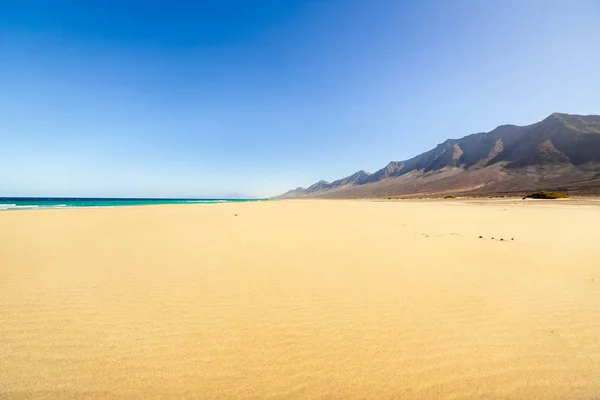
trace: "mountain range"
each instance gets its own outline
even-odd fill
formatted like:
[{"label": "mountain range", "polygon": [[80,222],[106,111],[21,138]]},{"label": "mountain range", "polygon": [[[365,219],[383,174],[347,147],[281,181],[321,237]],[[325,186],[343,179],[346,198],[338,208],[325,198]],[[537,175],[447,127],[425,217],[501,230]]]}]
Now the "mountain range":
[{"label": "mountain range", "polygon": [[530,191],[543,189],[585,194],[600,194],[600,115],[573,115],[561,113],[554,113],[544,120],[528,126],[502,125],[489,132],[472,134],[459,139],[449,139],[426,152],[405,161],[391,161],[383,168],[372,174],[361,170],[347,177],[330,182],[322,180],[306,188],[299,187],[282,194],[276,198],[360,198],[398,196],[488,195],[497,194],[520,194]]}]

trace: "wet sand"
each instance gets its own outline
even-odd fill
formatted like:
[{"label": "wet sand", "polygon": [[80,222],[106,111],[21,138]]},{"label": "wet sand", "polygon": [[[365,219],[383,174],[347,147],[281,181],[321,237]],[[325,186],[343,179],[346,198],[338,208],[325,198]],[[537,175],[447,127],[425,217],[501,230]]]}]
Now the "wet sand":
[{"label": "wet sand", "polygon": [[544,201],[314,201],[19,211],[0,212],[0,399],[420,399],[596,399],[600,397],[600,207],[594,202]]}]

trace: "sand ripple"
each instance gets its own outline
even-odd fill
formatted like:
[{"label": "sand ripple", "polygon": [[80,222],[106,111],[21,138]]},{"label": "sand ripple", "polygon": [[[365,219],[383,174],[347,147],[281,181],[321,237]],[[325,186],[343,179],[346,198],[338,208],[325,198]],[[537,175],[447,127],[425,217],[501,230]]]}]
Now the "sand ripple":
[{"label": "sand ripple", "polygon": [[[173,398],[206,399],[591,399],[600,396],[600,250],[596,230],[600,223],[600,209],[479,204],[349,202],[345,201],[285,202],[111,209],[8,212],[0,214],[0,399],[150,399]],[[510,242],[491,241],[491,237],[515,237]]]}]

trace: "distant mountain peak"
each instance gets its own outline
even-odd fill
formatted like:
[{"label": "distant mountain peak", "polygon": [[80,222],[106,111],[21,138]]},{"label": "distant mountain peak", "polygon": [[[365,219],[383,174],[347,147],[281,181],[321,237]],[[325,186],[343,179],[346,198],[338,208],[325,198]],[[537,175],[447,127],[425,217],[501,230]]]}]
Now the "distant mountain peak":
[{"label": "distant mountain peak", "polygon": [[324,180],[321,180],[316,183],[308,187],[305,191],[307,193],[312,193],[322,191],[327,189],[330,187],[330,183]]},{"label": "distant mountain peak", "polygon": [[565,120],[566,119],[570,117],[570,115],[562,113],[556,112],[554,112],[551,114],[541,122],[548,121],[555,121],[564,122]]}]

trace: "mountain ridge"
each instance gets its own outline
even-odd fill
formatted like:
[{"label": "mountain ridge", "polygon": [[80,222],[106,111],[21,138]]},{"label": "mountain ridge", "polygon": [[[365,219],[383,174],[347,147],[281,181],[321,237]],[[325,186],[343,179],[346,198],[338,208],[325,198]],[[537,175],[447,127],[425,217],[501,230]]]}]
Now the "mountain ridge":
[{"label": "mountain ridge", "polygon": [[276,198],[328,198],[379,197],[393,195],[441,195],[447,193],[483,194],[519,192],[543,188],[556,189],[565,186],[576,192],[578,182],[589,192],[600,192],[600,115],[580,115],[555,112],[546,118],[531,125],[521,126],[506,124],[487,132],[473,133],[458,139],[448,139],[429,150],[409,159],[401,161],[391,161],[384,167],[371,174],[363,170],[332,182],[320,181],[305,189],[299,188],[285,193]]}]

